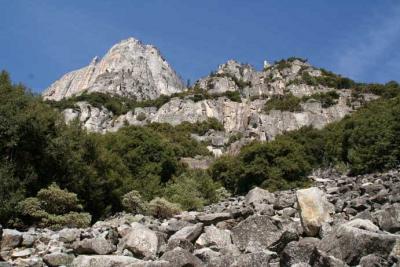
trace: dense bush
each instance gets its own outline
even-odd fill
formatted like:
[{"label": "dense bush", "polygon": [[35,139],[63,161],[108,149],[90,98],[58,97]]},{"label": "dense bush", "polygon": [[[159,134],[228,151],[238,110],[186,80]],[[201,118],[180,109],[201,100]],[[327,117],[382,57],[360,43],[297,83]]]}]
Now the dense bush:
[{"label": "dense bush", "polygon": [[269,111],[273,110],[277,110],[294,112],[298,112],[302,111],[301,102],[302,102],[301,98],[297,97],[290,93],[283,95],[275,95],[270,98],[266,103],[264,107],[264,111],[268,113]]},{"label": "dense bush", "polygon": [[208,174],[203,171],[190,171],[192,172],[187,172],[171,180],[169,184],[166,186],[165,191],[166,198],[171,201],[178,204],[185,210],[195,210],[218,200],[217,192],[215,191],[221,186],[214,182]]},{"label": "dense bush", "polygon": [[148,208],[149,206],[149,214],[157,218],[164,219],[168,219],[182,211],[181,210],[180,206],[174,203],[172,203],[163,198],[156,197],[156,198],[151,201],[150,202]]},{"label": "dense bush", "polygon": [[340,95],[335,91],[328,91],[330,92],[322,93],[316,93],[309,96],[306,96],[302,97],[302,101],[304,102],[310,99],[313,99],[321,103],[321,104],[323,108],[327,108],[337,104],[337,100],[339,99]]},{"label": "dense bush", "polygon": [[124,195],[122,199],[122,205],[125,211],[135,214],[143,214],[146,212],[147,208],[147,204],[143,199],[139,192],[135,190],[132,190]]},{"label": "dense bush", "polygon": [[82,205],[80,205],[76,194],[60,189],[57,185],[53,184],[46,188],[39,191],[36,197],[29,197],[19,203],[18,208],[20,211],[22,216],[25,216],[29,222],[41,227],[61,228],[64,227],[88,227],[91,221],[91,216],[87,213],[81,213]]}]

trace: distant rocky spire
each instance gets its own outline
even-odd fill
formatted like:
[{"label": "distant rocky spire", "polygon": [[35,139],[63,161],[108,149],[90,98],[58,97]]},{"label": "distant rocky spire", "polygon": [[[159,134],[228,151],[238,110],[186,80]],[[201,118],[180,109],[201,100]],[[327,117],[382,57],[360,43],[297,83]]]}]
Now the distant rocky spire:
[{"label": "distant rocky spire", "polygon": [[[58,100],[80,94],[84,91],[91,92],[100,92],[134,98],[139,100],[152,99],[158,98],[161,95],[170,95],[182,91],[184,87],[183,83],[179,77],[168,63],[154,46],[150,45],[146,45],[134,38],[128,38],[113,46],[102,59],[95,57],[88,66],[71,72],[66,74],[59,80],[53,83],[49,88],[44,91],[43,96],[45,99]],[[131,75],[122,75],[123,70],[129,70]],[[117,86],[122,84],[125,86]]]}]

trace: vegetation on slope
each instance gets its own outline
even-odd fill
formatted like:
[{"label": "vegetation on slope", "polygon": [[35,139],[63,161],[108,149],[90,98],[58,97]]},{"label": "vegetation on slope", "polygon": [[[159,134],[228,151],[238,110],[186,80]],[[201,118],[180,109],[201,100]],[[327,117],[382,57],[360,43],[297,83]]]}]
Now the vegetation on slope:
[{"label": "vegetation on slope", "polygon": [[[12,84],[6,72],[1,72],[0,80],[0,223],[19,225],[35,222],[40,225],[68,225],[72,220],[70,216],[77,216],[81,212],[90,213],[95,220],[123,209],[123,197],[133,190],[137,191],[145,203],[149,203],[150,213],[160,217],[172,215],[177,210],[175,201],[184,209],[195,209],[218,199],[221,184],[234,193],[244,193],[255,185],[274,190],[308,185],[306,177],[313,168],[340,165],[346,165],[353,175],[388,169],[398,166],[400,159],[400,120],[398,115],[400,111],[400,101],[398,85],[393,83],[376,87],[390,93],[360,109],[350,116],[321,130],[305,128],[277,137],[274,141],[266,143],[254,142],[242,149],[238,156],[225,156],[218,159],[209,171],[189,171],[180,162],[179,158],[209,153],[204,146],[191,138],[190,133],[203,133],[211,128],[221,130],[221,125],[215,120],[195,124],[185,123],[176,127],[166,124],[153,124],[143,127],[124,127],[120,131],[103,135],[85,132],[77,122],[66,126],[61,115],[41,99],[27,92],[23,86]],[[59,215],[42,203],[46,188],[51,191],[62,190],[67,199],[75,203]],[[82,223],[87,223],[87,215],[82,215]],[[60,207],[65,204],[63,199],[59,203]]]}]

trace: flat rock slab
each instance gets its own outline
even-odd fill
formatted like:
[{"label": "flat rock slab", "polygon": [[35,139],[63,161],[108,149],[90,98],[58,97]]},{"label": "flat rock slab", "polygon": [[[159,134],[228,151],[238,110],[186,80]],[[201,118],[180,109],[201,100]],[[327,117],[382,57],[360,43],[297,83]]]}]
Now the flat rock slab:
[{"label": "flat rock slab", "polygon": [[269,216],[253,215],[241,222],[235,227],[232,230],[232,235],[233,243],[241,250],[253,251],[263,249],[267,249],[281,238],[283,231],[276,222],[272,220]]}]

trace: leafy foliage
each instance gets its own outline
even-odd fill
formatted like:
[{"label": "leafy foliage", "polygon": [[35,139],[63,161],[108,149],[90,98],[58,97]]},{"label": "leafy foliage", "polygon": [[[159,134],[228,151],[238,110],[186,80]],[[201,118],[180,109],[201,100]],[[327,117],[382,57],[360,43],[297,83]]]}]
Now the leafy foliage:
[{"label": "leafy foliage", "polygon": [[79,213],[78,211],[82,210],[82,206],[80,205],[76,194],[61,189],[55,184],[51,184],[47,189],[42,189],[38,192],[37,197],[30,197],[20,202],[18,206],[22,216],[26,216],[31,222],[40,227],[50,227],[54,228],[71,227],[88,227],[91,221],[91,216],[87,213]]},{"label": "leafy foliage", "polygon": [[269,111],[273,110],[277,110],[294,112],[298,112],[302,111],[301,102],[301,98],[299,98],[290,93],[289,94],[281,95],[275,95],[270,98],[266,103],[264,107],[264,111],[268,113]]},{"label": "leafy foliage", "polygon": [[177,214],[181,211],[181,209],[178,204],[172,203],[163,198],[156,197],[156,198],[152,200],[149,204],[149,211],[150,215],[154,216],[154,217],[163,219],[167,219]]}]

